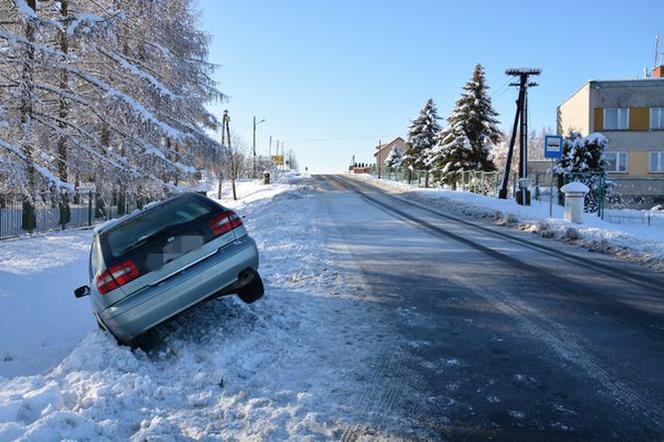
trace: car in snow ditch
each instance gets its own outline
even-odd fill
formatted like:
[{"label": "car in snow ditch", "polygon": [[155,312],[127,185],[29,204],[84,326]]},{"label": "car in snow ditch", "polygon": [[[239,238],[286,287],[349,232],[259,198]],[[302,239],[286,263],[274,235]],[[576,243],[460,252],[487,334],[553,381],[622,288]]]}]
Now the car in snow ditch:
[{"label": "car in snow ditch", "polygon": [[234,212],[198,193],[182,193],[117,220],[103,224],[95,230],[90,253],[89,268],[90,285],[80,287],[73,292],[78,299],[89,295],[94,315],[100,327],[109,332],[121,343],[129,343],[148,330],[198,303],[224,295],[237,294],[245,303],[251,303],[263,296],[264,288],[258,269],[259,261],[256,243],[248,234],[240,217]]}]

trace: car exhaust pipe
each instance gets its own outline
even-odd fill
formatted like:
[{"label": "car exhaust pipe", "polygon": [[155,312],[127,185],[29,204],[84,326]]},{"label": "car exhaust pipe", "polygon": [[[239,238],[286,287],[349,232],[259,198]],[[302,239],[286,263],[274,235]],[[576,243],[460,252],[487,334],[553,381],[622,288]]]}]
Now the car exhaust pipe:
[{"label": "car exhaust pipe", "polygon": [[236,283],[236,287],[240,287],[244,286],[249,283],[253,279],[255,275],[255,271],[250,268],[249,268],[242,270],[238,275],[238,280]]}]

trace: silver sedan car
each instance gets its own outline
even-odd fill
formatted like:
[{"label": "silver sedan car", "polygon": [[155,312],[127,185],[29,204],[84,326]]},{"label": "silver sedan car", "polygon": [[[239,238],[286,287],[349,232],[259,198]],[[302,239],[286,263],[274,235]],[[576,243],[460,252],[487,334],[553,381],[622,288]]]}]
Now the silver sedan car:
[{"label": "silver sedan car", "polygon": [[89,296],[94,314],[100,327],[108,331],[121,343],[127,343],[158,324],[203,301],[225,295],[236,294],[246,303],[254,302],[263,295],[263,284],[258,271],[259,260],[256,244],[249,236],[241,220],[236,213],[199,194],[185,192],[132,214],[103,225],[95,231],[90,254],[89,285],[75,290],[75,297]]}]

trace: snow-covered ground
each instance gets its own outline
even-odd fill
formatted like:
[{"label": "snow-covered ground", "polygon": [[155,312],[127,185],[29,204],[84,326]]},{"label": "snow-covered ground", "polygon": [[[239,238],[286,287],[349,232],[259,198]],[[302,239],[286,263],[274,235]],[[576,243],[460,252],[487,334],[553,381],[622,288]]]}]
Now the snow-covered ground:
[{"label": "snow-covered ground", "polygon": [[[532,206],[520,206],[513,200],[503,200],[469,192],[435,188],[424,189],[399,182],[376,178],[369,175],[356,175],[383,188],[407,194],[411,197],[451,209],[458,213],[468,215],[474,218],[487,219],[500,224],[511,225],[521,230],[531,231],[546,237],[551,237],[578,244],[593,250],[611,254],[631,261],[643,263],[660,270],[664,270],[664,225],[657,222],[650,224],[617,224],[604,221],[592,214],[583,214],[583,225],[577,225],[563,219],[564,207],[553,204],[553,216],[549,217],[549,203],[534,201]],[[620,211],[612,210],[609,215],[616,217],[620,215]],[[634,211],[626,211],[625,216],[635,217]]]},{"label": "snow-covered ground", "polygon": [[[238,191],[241,201],[222,201],[238,210],[259,246],[266,297],[248,306],[232,296],[201,305],[158,328],[154,345],[141,350],[118,346],[110,337],[95,329],[86,300],[75,300],[71,290],[86,281],[89,231],[68,232],[0,243],[0,441],[22,438],[29,440],[81,440],[272,439],[339,438],[353,416],[353,401],[362,395],[363,388],[371,388],[372,352],[361,343],[382,330],[353,287],[353,278],[338,267],[319,232],[322,212],[310,189],[292,176],[266,187],[255,181],[240,182]],[[348,329],[348,312],[353,311],[354,328]]]}]

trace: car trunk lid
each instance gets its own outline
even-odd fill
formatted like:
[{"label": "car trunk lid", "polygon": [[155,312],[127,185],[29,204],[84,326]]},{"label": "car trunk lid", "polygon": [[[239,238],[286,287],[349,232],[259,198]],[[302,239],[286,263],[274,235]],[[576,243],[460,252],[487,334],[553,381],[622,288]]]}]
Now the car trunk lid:
[{"label": "car trunk lid", "polygon": [[101,297],[106,305],[110,305],[148,286],[157,284],[173,275],[186,270],[190,266],[215,253],[221,248],[235,239],[235,232],[242,223],[235,213],[205,198],[189,194],[190,198],[181,198],[166,202],[161,206],[152,208],[143,215],[117,225],[100,236],[106,269],[106,274],[101,273],[110,283],[110,290]]}]

